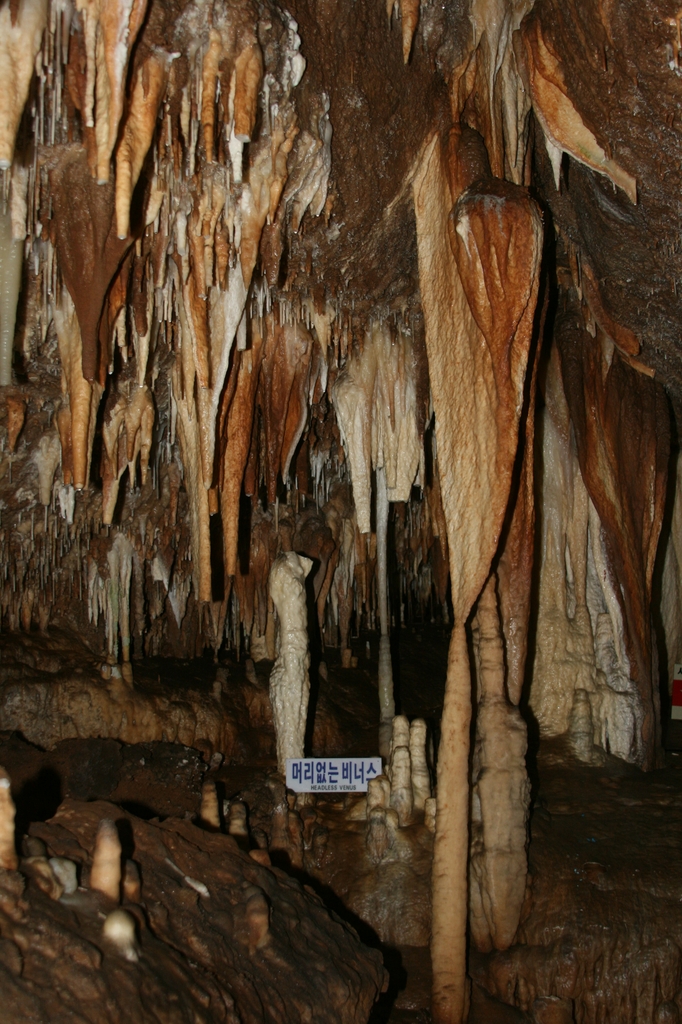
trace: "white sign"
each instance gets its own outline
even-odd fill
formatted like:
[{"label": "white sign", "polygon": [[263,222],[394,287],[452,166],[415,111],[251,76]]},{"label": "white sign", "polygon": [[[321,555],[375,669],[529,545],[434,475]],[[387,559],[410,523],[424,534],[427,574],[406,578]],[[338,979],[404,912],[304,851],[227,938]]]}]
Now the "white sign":
[{"label": "white sign", "polygon": [[674,666],[674,672],[672,686],[672,697],[671,718],[674,720],[682,720],[682,664],[676,663]]},{"label": "white sign", "polygon": [[382,760],[379,756],[361,758],[357,757],[335,758],[286,758],[286,786],[296,792],[313,793],[320,792],[366,792],[369,780],[382,774]]}]

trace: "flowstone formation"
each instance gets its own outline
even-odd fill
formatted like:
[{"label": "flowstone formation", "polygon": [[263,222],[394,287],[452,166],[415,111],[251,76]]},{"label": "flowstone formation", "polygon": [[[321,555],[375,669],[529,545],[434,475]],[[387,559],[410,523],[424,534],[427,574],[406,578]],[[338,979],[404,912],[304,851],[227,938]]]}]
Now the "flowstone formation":
[{"label": "flowstone formation", "polygon": [[[240,851],[234,838],[204,831],[187,821],[169,818],[161,825],[126,816],[114,804],[66,801],[51,822],[36,825],[24,840],[25,856],[5,866],[0,879],[1,974],[5,1020],[16,1022],[36,1017],[109,1021],[112,1015],[140,1020],[217,1021],[293,1021],[328,1018],[349,1022],[365,1018],[387,978],[378,953],[363,949],[354,934],[295,881]],[[121,834],[134,842],[134,860],[122,857]],[[282,986],[281,965],[288,965],[286,985]],[[3,827],[9,816],[2,806]],[[51,975],[58,964],[59,980]]]},{"label": "flowstone formation", "polygon": [[[529,744],[564,737],[577,761],[596,768],[612,756],[646,771],[659,767],[672,678],[682,656],[678,454],[680,282],[679,109],[682,92],[680,13],[669,1],[561,4],[554,0],[465,0],[461,3],[275,0],[4,0],[0,14],[0,623],[0,724],[49,749],[76,737],[135,743],[173,742],[237,760],[259,748],[262,759],[332,751],[340,732],[348,686],[365,684],[372,708],[357,731],[391,774],[367,798],[368,837],[357,870],[368,877],[431,879],[413,932],[431,943],[433,1020],[461,1024],[469,1009],[468,947],[491,957],[513,946],[528,909]],[[406,719],[398,636],[425,624],[449,633],[445,694],[427,725],[433,753],[424,753],[423,710]],[[206,658],[223,674],[179,694],[161,660]],[[139,952],[124,916],[109,925],[132,965]],[[209,789],[202,821],[222,829],[220,799]],[[230,817],[235,836],[247,837],[246,803]],[[246,674],[232,687],[226,661]],[[564,996],[537,988],[533,1001]]]}]

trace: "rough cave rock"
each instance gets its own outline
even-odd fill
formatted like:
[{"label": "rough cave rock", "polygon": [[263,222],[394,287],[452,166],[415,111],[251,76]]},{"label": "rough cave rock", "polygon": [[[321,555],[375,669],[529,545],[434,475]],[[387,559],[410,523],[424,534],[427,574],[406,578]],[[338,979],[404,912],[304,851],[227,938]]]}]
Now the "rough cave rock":
[{"label": "rough cave rock", "polygon": [[[560,3],[556,0],[290,0],[1,0],[0,28],[0,727],[10,758],[27,742],[46,756],[97,740],[109,750],[191,748],[211,766],[202,811],[191,821],[58,801],[32,819],[19,790],[16,832],[9,771],[0,777],[0,996],[17,1020],[44,1013],[65,1021],[83,998],[118,1007],[141,1021],[156,1001],[163,1020],[365,1020],[387,984],[378,957],[285,873],[303,874],[355,920],[369,945],[430,947],[430,1011],[436,1024],[462,1024],[481,1001],[470,981],[537,1020],[680,1020],[680,949],[662,954],[658,988],[642,966],[637,998],[586,973],[564,985],[547,965],[549,927],[560,943],[547,854],[533,772],[656,773],[677,743],[672,682],[682,657],[681,307],[682,19],[672,0]],[[282,786],[286,757],[379,754],[385,766],[364,797],[295,797]],[[113,890],[141,884],[114,842],[86,897],[66,860],[89,874],[98,821],[124,819],[140,856],[142,896],[116,911]],[[576,941],[579,895],[566,884],[565,942]],[[69,968],[59,991],[46,991],[55,956]],[[406,652],[429,636],[422,659]],[[278,970],[301,980],[281,989]]]}]

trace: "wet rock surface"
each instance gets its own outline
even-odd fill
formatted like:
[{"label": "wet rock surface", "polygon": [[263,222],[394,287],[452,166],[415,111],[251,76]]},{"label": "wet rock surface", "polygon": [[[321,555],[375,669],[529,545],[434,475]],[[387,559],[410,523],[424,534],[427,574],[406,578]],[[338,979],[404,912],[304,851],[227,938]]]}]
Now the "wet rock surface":
[{"label": "wet rock surface", "polygon": [[610,756],[601,767],[592,767],[576,762],[563,738],[543,743],[538,761],[537,792],[532,820],[529,852],[530,874],[526,911],[514,945],[506,951],[473,958],[472,976],[495,996],[530,1012],[536,999],[552,997],[570,1001],[575,1020],[589,1024],[598,1021],[678,1020],[681,1006],[682,880],[677,855],[682,827],[682,779],[679,755],[668,755],[668,768],[646,774]]},{"label": "wet rock surface", "polygon": [[[323,906],[320,900],[278,869],[264,867],[242,852],[231,837],[204,832],[188,821],[170,818],[161,823],[145,822],[108,803],[66,800],[51,821],[32,825],[30,835],[46,844],[48,855],[68,857],[77,864],[82,888],[56,902],[17,872],[4,872],[0,878],[1,979],[5,1020],[12,1023],[34,1019],[57,1021],[269,1021],[334,1020],[350,1022],[366,1018],[386,979],[379,954],[363,948],[354,933]],[[102,934],[102,922],[116,905],[100,893],[83,888],[88,881],[96,832],[102,817],[115,819],[125,853],[136,861],[143,882],[140,902],[124,904],[135,920],[137,960],[126,959]]]},{"label": "wet rock surface", "polygon": [[[68,739],[42,751],[14,733],[0,736],[0,761],[10,774],[17,811],[17,832],[44,839],[50,852],[78,861],[80,882],[87,882],[95,832],[101,816],[117,820],[126,856],[139,863],[147,915],[135,911],[142,956],[135,966],[102,947],[100,911],[112,910],[91,892],[77,895],[77,906],[51,900],[32,881],[10,898],[12,908],[27,900],[29,926],[58,948],[98,949],[101,965],[76,966],[95,981],[69,979],[48,998],[70,1000],[69,985],[104,992],[109,1007],[155,999],[158,985],[162,1019],[231,1020],[218,997],[223,983],[222,913],[237,921],[243,884],[260,886],[276,908],[278,886],[293,904],[300,931],[334,913],[354,927],[363,942],[381,953],[391,980],[373,1012],[369,1001],[353,1020],[421,1024],[429,1020],[430,978],[429,938],[431,834],[419,818],[396,834],[378,862],[367,846],[368,825],[361,796],[315,798],[309,805],[288,795],[275,771],[274,746],[266,757],[244,741],[240,758],[212,760],[206,751],[166,742],[127,744],[109,739]],[[665,769],[647,773],[607,755],[597,767],[576,761],[566,737],[542,742],[534,773],[529,863],[532,871],[519,932],[509,951],[470,955],[472,1024],[543,1021],[560,1012],[577,1022],[677,1020],[682,996],[682,877],[676,859],[682,825],[682,756],[670,753]],[[376,693],[362,666],[374,669],[372,644],[368,660],[363,639],[355,644],[360,667],[337,675],[332,652],[327,651],[328,679],[317,699],[327,723],[315,742],[315,754],[371,753],[370,727],[351,736],[348,726],[374,707],[374,744],[378,719]],[[443,643],[437,632],[423,626],[418,633],[402,631],[399,690],[405,710],[437,722]],[[36,967],[4,933],[0,961],[20,1014],[49,995],[34,989]],[[198,828],[202,784],[215,784],[223,834],[230,826],[232,806],[245,805],[249,835],[231,837]],[[227,985],[237,1008],[246,999],[242,1021],[259,1020],[247,986],[241,995]],[[248,685],[260,693],[268,663],[259,663]],[[207,900],[184,881],[184,874],[204,884],[212,895]],[[225,873],[227,863],[237,865],[239,898]],[[197,935],[199,954],[188,947],[188,934]],[[184,872],[182,876],[165,863],[166,856]],[[243,962],[255,970],[248,949]],[[265,700],[257,712],[267,718]],[[324,900],[324,911],[310,893]],[[40,969],[53,970],[47,958]],[[328,949],[325,931],[319,941]]]},{"label": "wet rock surface", "polygon": [[[93,737],[108,738],[134,745],[138,743],[181,743],[201,750],[207,760],[216,751],[237,762],[272,764],[275,740],[268,690],[271,662],[261,662],[247,671],[245,660],[229,659],[217,666],[210,658],[191,660],[149,658],[135,664],[135,683],[130,687],[120,677],[105,681],[100,673],[102,661],[68,631],[50,630],[50,635],[11,633],[4,636],[0,664],[0,731],[17,732],[33,744],[49,750],[67,739]],[[311,670],[311,704],[312,734],[308,737],[314,753],[363,755],[374,749],[378,712],[369,676],[376,663],[365,657],[359,669],[340,671],[338,652],[330,652],[332,676],[325,680],[316,663]]]}]

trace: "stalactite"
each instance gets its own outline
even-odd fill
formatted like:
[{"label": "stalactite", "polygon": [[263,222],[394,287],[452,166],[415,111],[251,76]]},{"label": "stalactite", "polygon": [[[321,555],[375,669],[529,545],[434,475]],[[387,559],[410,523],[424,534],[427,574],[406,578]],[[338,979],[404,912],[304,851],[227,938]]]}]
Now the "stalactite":
[{"label": "stalactite", "polygon": [[39,480],[39,495],[41,503],[45,506],[50,506],[52,502],[53,485],[55,473],[60,464],[62,453],[59,435],[52,430],[41,438],[34,456],[34,461],[37,468]]},{"label": "stalactite", "polygon": [[325,514],[338,550],[338,561],[334,573],[330,595],[332,609],[339,633],[339,644],[342,654],[349,649],[349,637],[353,598],[353,587],[356,549],[355,540],[356,533],[355,512],[346,485],[335,488],[325,509]]},{"label": "stalactite", "polygon": [[[23,261],[23,240],[16,238],[10,211],[3,213],[0,209],[0,387],[12,384],[12,363],[17,303],[20,295]],[[0,15],[9,14],[9,6],[0,13]]]},{"label": "stalactite", "polygon": [[341,434],[350,464],[354,503],[359,531],[364,534],[370,533],[371,511],[371,474],[372,434],[370,427],[374,397],[374,381],[376,369],[374,346],[367,345],[360,360],[350,362],[337,379],[332,390],[333,399]]},{"label": "stalactite", "polygon": [[59,344],[59,350],[62,367],[62,384],[64,420],[59,420],[60,432],[67,431],[68,440],[65,445],[66,437],[62,437],[62,461],[64,466],[64,448],[70,449],[71,463],[67,471],[72,478],[75,489],[82,489],[88,485],[97,411],[103,389],[97,381],[91,382],[83,376],[82,367],[83,362],[81,333],[74,305],[67,291],[63,289],[60,303],[54,307],[54,322]]},{"label": "stalactite", "polygon": [[641,727],[631,757],[648,768],[656,763],[659,710],[657,692],[652,680],[650,607],[653,570],[664,511],[669,451],[669,414],[661,385],[629,367],[616,349],[612,351],[610,365],[605,360],[599,334],[595,343],[572,310],[558,324],[557,335],[567,399],[575,432],[581,472],[604,533],[609,575],[613,574],[614,592],[625,622],[627,655],[641,705]]},{"label": "stalactite", "polygon": [[235,390],[228,407],[227,413],[223,412],[221,432],[221,463],[222,469],[221,492],[221,513],[223,528],[225,569],[227,576],[234,576],[237,568],[238,527],[239,519],[239,503],[252,434],[256,395],[261,367],[263,340],[254,323],[251,348],[235,355],[235,362],[239,364],[233,368],[231,376],[236,376]]},{"label": "stalactite", "polygon": [[12,165],[16,135],[27,98],[34,70],[34,62],[39,51],[46,22],[48,5],[46,0],[24,0],[18,5],[6,4],[0,12],[0,169],[8,169]]},{"label": "stalactite", "polygon": [[404,63],[407,64],[409,60],[414,34],[417,26],[419,15],[419,0],[400,0],[402,36],[402,50]]},{"label": "stalactite", "polygon": [[[117,533],[112,545],[107,555],[108,573],[105,589],[106,632],[108,647],[108,663],[104,671],[105,677],[119,670],[126,683],[132,683],[133,679],[130,661],[130,586],[131,582],[133,547],[123,533]],[[122,658],[122,665],[118,670],[119,633]]]},{"label": "stalactite", "polygon": [[675,488],[669,537],[666,544],[661,584],[661,612],[667,652],[667,687],[669,695],[672,696],[672,684],[674,677],[674,667],[678,657],[678,652],[682,651],[682,624],[678,617],[678,608],[682,607],[682,458],[678,455],[675,467]]},{"label": "stalactite", "polygon": [[268,501],[275,502],[278,475],[286,479],[294,452],[302,433],[308,413],[308,385],[313,343],[312,337],[301,323],[279,325],[272,314],[265,318],[266,329],[259,389],[259,404],[262,412],[267,461],[266,465]]},{"label": "stalactite", "polygon": [[144,20],[147,6],[146,0],[76,0],[76,6],[84,17],[87,62],[86,107],[85,113],[86,125],[95,128],[97,151],[95,173],[98,183],[104,184],[109,181],[111,156],[115,146],[124,105],[125,85],[129,58],[135,40]]},{"label": "stalactite", "polygon": [[524,24],[516,50],[517,59],[527,78],[534,111],[544,132],[548,151],[554,170],[557,189],[559,185],[559,171],[562,153],[566,152],[572,157],[598,173],[607,176],[626,193],[632,203],[637,204],[637,180],[608,155],[585,123],[569,97],[561,64],[544,40],[540,20],[531,16]]},{"label": "stalactite", "polygon": [[[500,612],[504,637],[507,672],[506,677],[506,691],[511,704],[519,705],[527,669],[528,634],[531,620],[531,602],[536,540],[535,479],[535,457],[536,385],[541,346],[538,340],[529,382],[527,404],[521,442],[523,447],[518,479],[510,497],[511,509],[503,535],[497,571]],[[545,298],[538,338],[543,338],[547,302]]]},{"label": "stalactite", "polygon": [[82,375],[89,382],[103,384],[106,367],[109,361],[108,352],[101,352],[99,329],[105,298],[115,274],[130,243],[130,239],[117,239],[114,221],[114,191],[112,185],[98,186],[90,176],[83,151],[69,146],[51,173],[56,245],[61,273],[76,310],[82,341]]},{"label": "stalactite", "polygon": [[[473,28],[472,51],[455,71],[450,82],[452,109],[459,112],[466,104],[466,120],[483,138],[493,174],[519,185],[526,184],[526,158],[528,138],[528,117],[531,105],[528,90],[519,87],[518,61],[513,43],[516,33],[533,5],[532,0],[527,0],[511,5],[494,0],[472,0],[470,16]],[[471,96],[476,96],[476,104],[466,103]]]},{"label": "stalactite", "polygon": [[151,394],[146,386],[139,387],[129,382],[121,382],[121,389],[115,397],[113,393],[105,408],[102,430],[103,450],[103,487],[102,520],[104,524],[111,524],[118,496],[119,482],[122,474],[127,467],[131,486],[135,483],[137,462],[139,455],[142,484],[146,482],[149,462],[155,413]]},{"label": "stalactite", "polygon": [[587,602],[588,520],[588,496],[580,473],[561,376],[561,370],[557,348],[552,348],[544,383],[544,407],[542,413],[542,480],[543,505],[538,560],[540,565],[539,586],[538,639],[533,668],[534,681],[531,704],[543,735],[556,735],[567,731],[575,690],[595,692],[593,640]]},{"label": "stalactite", "polygon": [[116,152],[116,225],[119,239],[125,239],[130,233],[130,207],[133,191],[139,178],[143,163],[152,141],[157,121],[158,110],[166,87],[168,66],[171,58],[165,53],[157,51],[152,53],[136,71],[130,103],[123,124],[121,137]]},{"label": "stalactite", "polygon": [[15,452],[17,441],[25,422],[26,410],[26,403],[22,398],[11,396],[7,397],[6,403],[8,418],[7,430],[8,436],[8,447],[11,455]]}]

